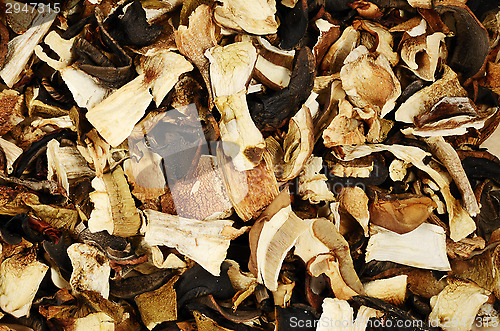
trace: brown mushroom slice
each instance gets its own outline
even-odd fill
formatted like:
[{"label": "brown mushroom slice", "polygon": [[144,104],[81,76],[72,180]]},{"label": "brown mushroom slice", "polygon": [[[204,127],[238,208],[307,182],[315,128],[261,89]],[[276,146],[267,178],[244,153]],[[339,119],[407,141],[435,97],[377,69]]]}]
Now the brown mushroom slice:
[{"label": "brown mushroom slice", "polygon": [[439,61],[446,57],[446,53],[443,49],[442,43],[444,42],[445,34],[441,32],[437,32],[429,35],[422,35],[415,37],[406,39],[402,44],[401,49],[401,58],[414,73],[420,78],[427,81],[435,81],[435,73],[439,63]]},{"label": "brown mushroom slice", "polygon": [[361,187],[356,186],[354,187],[344,187],[341,191],[338,199],[340,203],[340,207],[351,215],[360,224],[364,231],[365,236],[368,237],[369,235],[368,223],[373,217],[369,211],[368,206],[369,201],[368,197]]},{"label": "brown mushroom slice", "polygon": [[73,268],[70,280],[70,284],[73,290],[78,293],[79,291],[88,290],[96,292],[100,294],[107,299],[109,295],[109,279],[111,268],[108,260],[104,254],[99,249],[94,246],[82,243],[75,243],[68,247],[67,252],[72,264]]},{"label": "brown mushroom slice", "polygon": [[317,102],[313,99],[310,103],[306,102],[296,114],[291,118],[288,126],[288,130],[283,143],[284,156],[283,157],[284,164],[282,165],[283,171],[277,179],[281,181],[288,181],[298,176],[303,167],[311,155],[314,145],[314,138],[312,112],[317,105]]},{"label": "brown mushroom slice", "polygon": [[285,257],[287,253],[294,245],[298,238],[307,228],[307,223],[295,215],[292,211],[290,206],[287,206],[274,215],[269,221],[264,224],[259,237],[256,254],[257,260],[257,267],[258,271],[257,278],[258,282],[263,284],[271,291],[277,291],[278,287],[278,279],[280,270]]},{"label": "brown mushroom slice", "polygon": [[[446,252],[446,236],[443,228],[432,224],[424,223],[412,231],[404,234],[400,234],[375,225],[371,227],[371,234],[366,251],[366,263],[374,260],[381,261],[389,261],[419,268],[444,271],[449,271],[451,269]],[[425,245],[421,244],[425,241]]]},{"label": "brown mushroom slice", "polygon": [[319,36],[317,41],[312,50],[315,56],[316,60],[316,64],[319,65],[328,51],[331,45],[339,38],[340,34],[340,26],[336,24],[333,24],[324,19],[320,18],[314,22],[315,27],[319,30]]},{"label": "brown mushroom slice", "polygon": [[16,317],[29,316],[30,309],[34,298],[43,279],[49,267],[36,259],[36,251],[33,247],[21,252],[14,254],[7,258],[3,259],[0,265],[0,307],[3,311]]},{"label": "brown mushroom slice", "polygon": [[59,186],[63,188],[69,194],[70,182],[83,177],[90,177],[95,175],[95,172],[89,168],[86,161],[75,146],[69,146],[61,147],[59,141],[53,139],[47,143],[47,158],[48,168],[47,179],[52,180],[57,180]]},{"label": "brown mushroom slice", "polygon": [[323,167],[323,158],[312,155],[305,164],[299,178],[299,195],[304,200],[309,200],[310,203],[317,204],[323,201],[331,201],[335,200],[334,194],[329,189],[327,182],[327,178],[324,174],[320,174],[320,172]]},{"label": "brown mushroom slice", "polygon": [[243,0],[223,0],[221,5],[216,5],[214,13],[214,19],[218,24],[227,29],[246,32],[250,34],[261,35],[265,35],[272,34],[277,32],[278,24],[275,17],[276,11],[276,0],[256,0],[249,3]]},{"label": "brown mushroom slice", "polygon": [[148,209],[144,211],[147,221],[147,226],[145,232],[145,242],[151,246],[165,246],[175,248],[182,254],[197,262],[206,270],[217,277],[220,273],[220,267],[226,256],[230,241],[234,239],[246,231],[245,227],[239,230],[232,227],[233,222],[229,220],[220,220],[202,221],[184,218]]},{"label": "brown mushroom slice", "polygon": [[9,51],[4,65],[0,72],[0,76],[4,81],[7,86],[11,87],[18,82],[36,46],[42,39],[48,31],[56,17],[57,13],[56,11],[51,9],[48,5],[40,4],[38,8],[36,17],[33,20],[29,29],[22,34],[10,40],[8,44]]},{"label": "brown mushroom slice", "polygon": [[310,260],[319,255],[327,253],[330,251],[328,247],[319,240],[314,234],[312,226],[315,220],[313,219],[306,219],[305,222],[309,224],[307,230],[297,239],[294,250],[294,254],[298,256],[307,264]]},{"label": "brown mushroom slice", "polygon": [[440,191],[444,198],[448,215],[450,227],[450,236],[454,241],[458,241],[466,237],[476,229],[475,223],[471,217],[462,207],[459,202],[452,195],[450,190],[449,183],[442,171],[437,170],[423,162],[424,158],[431,155],[418,147],[393,144],[393,145],[374,144],[370,145],[350,146],[342,146],[343,157],[337,156],[337,158],[345,161],[349,161],[369,155],[374,152],[389,151],[399,159],[410,163],[419,169],[427,173],[439,187]]},{"label": "brown mushroom slice", "polygon": [[382,54],[369,53],[365,46],[361,45],[352,51],[345,60],[340,73],[343,88],[351,101],[358,107],[362,108],[370,105],[379,111],[382,118],[390,112],[395,106],[396,100],[401,93],[401,85],[393,72],[389,62],[386,57]]},{"label": "brown mushroom slice", "polygon": [[132,157],[124,161],[123,165],[123,169],[127,177],[129,183],[134,189],[130,192],[138,199],[144,203],[148,200],[154,199],[166,193],[166,180],[161,166],[163,158],[158,154],[148,148],[144,148],[140,150],[143,154],[141,158]]},{"label": "brown mushroom slice", "polygon": [[413,123],[415,117],[430,110],[438,101],[447,96],[454,97],[466,97],[467,93],[460,83],[456,73],[449,67],[443,64],[444,70],[442,77],[429,86],[423,88],[411,96],[396,110],[395,117],[396,121],[407,123]]},{"label": "brown mushroom slice", "polygon": [[353,309],[346,300],[344,300],[337,298],[324,298],[322,305],[322,313],[316,331],[346,330],[350,330],[353,329],[354,323],[354,313]]},{"label": "brown mushroom slice", "polygon": [[15,144],[11,142],[0,137],[0,147],[2,151],[5,156],[6,162],[6,166],[7,174],[8,174],[12,173],[13,169],[13,165],[15,161],[23,152],[23,150]]},{"label": "brown mushroom slice", "polygon": [[360,21],[355,21],[353,25],[356,26],[358,23],[362,29],[367,31],[371,34],[376,36],[376,47],[375,51],[379,53],[384,55],[391,65],[391,66],[395,66],[399,61],[399,57],[397,53],[393,51],[393,38],[391,33],[383,26],[377,23],[371,21],[365,20]]},{"label": "brown mushroom slice", "polygon": [[375,193],[375,197],[370,205],[370,223],[380,226],[397,233],[402,234],[412,231],[425,222],[432,212],[437,206],[431,198],[425,196],[405,194],[397,195],[387,195]]},{"label": "brown mushroom slice", "polygon": [[392,304],[399,306],[403,305],[406,298],[407,288],[407,275],[401,275],[393,277],[384,279],[380,279],[368,282],[364,284],[364,287],[366,295],[380,299]]},{"label": "brown mushroom slice", "polygon": [[465,238],[457,242],[447,238],[447,252],[449,257],[453,259],[469,259],[474,251],[478,249],[481,250],[485,248],[486,244],[485,240],[480,236],[472,238]]},{"label": "brown mushroom slice", "polygon": [[481,306],[487,302],[491,293],[485,290],[474,283],[461,280],[450,280],[450,283],[436,296],[432,297],[430,302],[432,309],[429,319],[431,325],[461,331],[471,330],[477,314]]},{"label": "brown mushroom slice", "polygon": [[321,64],[321,70],[331,74],[340,72],[344,61],[351,52],[357,46],[358,40],[360,36],[360,32],[355,29],[351,26],[345,28],[338,40],[330,47],[327,53],[324,57]]},{"label": "brown mushroom slice", "polygon": [[324,144],[327,148],[342,145],[357,145],[365,143],[366,139],[364,132],[363,122],[359,119],[358,114],[350,102],[342,98],[339,102],[339,108],[338,115],[333,118],[333,119],[326,129],[322,133]]},{"label": "brown mushroom slice", "polygon": [[13,129],[17,125],[24,120],[23,111],[25,107],[24,104],[24,95],[14,90],[9,89],[5,89],[0,92],[0,135],[2,136]]},{"label": "brown mushroom slice", "polygon": [[468,213],[473,217],[477,215],[480,210],[479,205],[472,189],[471,185],[463,168],[459,157],[452,145],[445,141],[443,137],[431,137],[424,139],[429,146],[433,153],[443,164],[447,169],[462,195],[465,208]]},{"label": "brown mushroom slice", "polygon": [[136,296],[134,300],[137,305],[142,321],[147,328],[151,330],[157,325],[166,321],[172,321],[177,319],[177,303],[176,292],[174,288],[174,285],[178,278],[178,276],[173,277],[166,283],[159,288],[153,291],[143,293]]}]

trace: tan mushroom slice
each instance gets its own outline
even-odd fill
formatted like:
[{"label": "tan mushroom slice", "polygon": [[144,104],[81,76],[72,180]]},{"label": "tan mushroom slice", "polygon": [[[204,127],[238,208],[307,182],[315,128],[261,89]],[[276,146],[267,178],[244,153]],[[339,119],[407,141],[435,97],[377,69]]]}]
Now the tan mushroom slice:
[{"label": "tan mushroom slice", "polygon": [[277,291],[278,287],[278,277],[282,264],[287,253],[295,244],[300,235],[307,230],[307,223],[295,215],[292,211],[290,206],[283,208],[267,222],[263,226],[257,245],[257,270],[258,268],[257,280],[266,286],[270,291]]},{"label": "tan mushroom slice", "polygon": [[217,151],[217,162],[221,172],[225,189],[237,214],[243,221],[247,221],[253,218],[257,218],[265,207],[266,207],[279,195],[279,189],[277,181],[272,168],[272,163],[269,156],[266,153],[258,166],[252,169],[244,171],[238,171],[230,158],[225,156],[220,145]]},{"label": "tan mushroom slice", "polygon": [[34,51],[35,48],[49,30],[58,13],[47,5],[42,4],[38,7],[36,16],[33,20],[29,29],[21,35],[15,37],[9,41],[8,46],[9,51],[4,65],[0,72],[0,76],[4,81],[7,86],[12,87],[21,77],[21,75]]},{"label": "tan mushroom slice", "polygon": [[344,61],[354,48],[358,47],[358,40],[360,36],[360,32],[355,29],[351,26],[345,28],[338,40],[330,47],[327,53],[324,57],[321,64],[321,70],[326,72],[328,74],[338,73],[341,69]]},{"label": "tan mushroom slice", "polygon": [[253,294],[256,287],[258,283],[256,277],[250,272],[243,272],[240,268],[239,264],[235,261],[231,260],[225,260],[230,266],[227,272],[230,281],[232,286],[237,292],[232,300],[233,304],[232,309],[233,307],[234,312],[242,302],[247,298]]},{"label": "tan mushroom slice", "polygon": [[423,88],[411,96],[396,110],[395,117],[396,121],[408,123],[413,123],[415,117],[431,109],[438,101],[447,96],[454,96],[463,97],[467,96],[467,92],[462,86],[459,81],[456,73],[449,67],[443,64],[444,70],[442,77],[429,86]]},{"label": "tan mushroom slice", "polygon": [[313,122],[311,113],[318,105],[313,96],[312,105],[311,107],[307,101],[300,109],[290,120],[287,134],[284,139],[283,146],[284,153],[283,160],[284,161],[282,174],[277,178],[281,181],[288,181],[298,176],[303,167],[311,155],[314,145],[314,141]]},{"label": "tan mushroom slice", "polygon": [[60,70],[70,65],[73,61],[75,56],[72,50],[73,45],[76,37],[67,40],[63,38],[55,31],[50,31],[44,39],[44,43],[50,47],[59,57],[59,60],[55,60],[47,55],[44,51],[41,45],[37,45],[34,50],[35,54],[43,61],[45,62],[51,67],[56,70]]},{"label": "tan mushroom slice", "polygon": [[[376,47],[375,51],[379,53],[384,55],[391,65],[391,66],[395,66],[399,61],[399,57],[397,53],[393,51],[393,38],[391,33],[383,26],[377,23],[371,21],[365,20],[355,21],[353,25],[356,26],[358,23],[362,29],[368,32],[373,35],[376,35]],[[364,45],[368,47],[369,49],[368,45]]]},{"label": "tan mushroom slice", "polygon": [[96,191],[90,193],[90,198],[95,206],[91,214],[89,221],[89,227],[92,232],[105,230],[113,235],[125,237],[133,236],[138,234],[142,223],[131,194],[130,189],[121,166],[117,166],[112,172],[104,174],[101,178],[96,176],[92,181],[92,185]]},{"label": "tan mushroom slice", "polygon": [[346,331],[350,330],[353,326],[354,312],[352,308],[346,300],[341,300],[337,298],[324,298],[322,305],[322,313],[319,321],[321,321],[316,329],[318,331],[332,331],[336,330],[341,331]]},{"label": "tan mushroom slice", "polygon": [[401,58],[412,71],[420,78],[427,81],[435,81],[435,73],[438,67],[439,61],[446,57],[446,53],[443,49],[445,34],[441,32],[437,32],[429,35],[422,35],[404,40],[401,47]]},{"label": "tan mushroom slice", "polygon": [[490,293],[472,282],[467,282],[460,280],[453,280],[436,296],[432,297],[430,302],[432,309],[429,319],[431,325],[441,327],[447,330],[451,330],[464,331],[471,330],[477,314],[481,306],[488,301]]},{"label": "tan mushroom slice", "polygon": [[35,128],[41,128],[47,126],[49,126],[61,129],[69,129],[72,131],[76,131],[76,128],[69,115],[65,115],[63,116],[56,117],[50,118],[43,118],[35,120],[31,122],[31,126]]},{"label": "tan mushroom slice", "polygon": [[178,276],[172,278],[159,288],[153,291],[147,292],[137,295],[134,299],[135,302],[141,315],[141,319],[146,327],[151,330],[157,325],[166,321],[172,321],[177,319],[177,301],[176,292],[174,288],[174,285],[178,278]]},{"label": "tan mushroom slice", "polygon": [[52,180],[57,180],[58,184],[69,194],[70,182],[80,178],[94,176],[95,172],[91,169],[89,167],[86,161],[75,146],[69,146],[61,147],[59,141],[53,139],[47,143],[47,163],[48,168],[47,179]]},{"label": "tan mushroom slice", "polygon": [[278,24],[275,17],[276,11],[276,0],[256,0],[249,3],[243,0],[222,0],[222,5],[218,5],[215,7],[214,18],[218,24],[227,29],[246,32],[250,34],[261,35],[265,35],[272,34],[277,32]]},{"label": "tan mushroom slice", "polygon": [[75,243],[68,247],[67,252],[72,264],[73,268],[70,280],[70,284],[73,290],[78,293],[79,291],[88,290],[100,293],[103,297],[107,299],[109,295],[109,278],[111,270],[109,262],[105,255],[96,247],[82,243]]},{"label": "tan mushroom slice", "polygon": [[332,44],[339,38],[341,30],[339,25],[331,23],[324,19],[320,18],[314,22],[315,27],[319,30],[319,36],[317,41],[313,48],[313,53],[316,59],[316,64],[319,65]]},{"label": "tan mushroom slice", "polygon": [[333,119],[326,129],[322,133],[325,147],[332,147],[342,145],[357,145],[365,143],[366,139],[364,132],[363,121],[359,120],[358,114],[349,101],[343,99],[339,101],[339,108],[338,115],[333,118]]},{"label": "tan mushroom slice", "polygon": [[473,238],[465,238],[457,242],[447,238],[447,252],[448,256],[452,259],[467,259],[471,257],[471,255],[475,250],[480,249],[480,250],[484,249],[486,244],[485,240],[481,237],[475,237]]},{"label": "tan mushroom slice", "polygon": [[76,318],[69,321],[67,328],[68,330],[77,331],[95,330],[102,331],[115,331],[115,321],[109,316],[103,312],[98,312],[96,313],[92,313],[84,317]]},{"label": "tan mushroom slice", "polygon": [[368,204],[369,200],[368,197],[361,187],[356,186],[354,187],[344,187],[341,192],[338,199],[340,203],[340,207],[351,215],[360,224],[364,231],[365,236],[368,237],[369,235],[368,223],[369,223],[371,216],[368,208]]},{"label": "tan mushroom slice", "polygon": [[132,157],[124,161],[123,165],[123,169],[127,177],[129,183],[134,189],[130,192],[138,199],[144,203],[148,200],[154,199],[166,193],[166,183],[165,176],[162,170],[161,166],[163,158],[158,154],[147,148],[143,148],[143,156],[139,159]]},{"label": "tan mushroom slice", "polygon": [[24,120],[23,112],[24,106],[24,95],[14,90],[4,89],[0,94],[0,135],[2,136],[13,129],[17,125]]},{"label": "tan mushroom slice", "polygon": [[0,137],[0,147],[4,154],[6,159],[7,174],[10,174],[13,170],[13,165],[15,161],[23,152],[23,150],[15,144],[11,142]]},{"label": "tan mushroom slice", "polygon": [[333,193],[329,189],[327,182],[327,177],[323,174],[319,173],[323,167],[323,158],[312,155],[305,164],[299,178],[299,195],[304,200],[309,200],[310,203],[317,204],[323,201],[333,201],[335,198]]},{"label": "tan mushroom slice", "polygon": [[447,169],[462,195],[466,211],[473,217],[479,213],[480,208],[464,169],[457,153],[453,146],[445,141],[443,137],[431,137],[424,139],[429,146],[434,154],[443,164]]},{"label": "tan mushroom slice", "polygon": [[162,51],[164,52],[159,52],[152,56],[144,56],[140,58],[140,64],[137,70],[140,75],[144,75],[144,83],[151,88],[151,92],[157,108],[177,82],[182,74],[193,70],[193,65],[183,56],[171,51]]},{"label": "tan mushroom slice", "polygon": [[308,222],[308,229],[297,239],[294,250],[294,254],[300,257],[304,262],[306,264],[312,259],[317,256],[323,254],[327,253],[331,250],[317,238],[314,234],[312,226],[315,220],[313,219],[307,219],[303,221]]},{"label": "tan mushroom slice", "polygon": [[401,92],[401,86],[394,74],[387,58],[382,54],[369,53],[365,46],[361,45],[352,51],[346,59],[340,73],[343,88],[351,101],[358,107],[362,108],[367,106],[371,106],[378,110],[382,118],[390,112],[395,107],[395,103]]},{"label": "tan mushroom slice", "polygon": [[144,211],[147,221],[147,227],[145,233],[145,240],[148,245],[153,246],[160,245],[175,248],[182,254],[192,259],[202,266],[204,269],[217,276],[220,274],[220,267],[225,258],[231,240],[237,237],[247,230],[244,228],[238,230],[232,227],[233,222],[229,220],[220,220],[202,221],[184,218],[147,209]]},{"label": "tan mushroom slice", "polygon": [[34,298],[43,279],[49,267],[43,263],[38,261],[36,257],[36,250],[32,248],[22,252],[18,253],[4,259],[0,265],[0,307],[3,311],[16,317],[29,316],[30,309]]},{"label": "tan mushroom slice", "polygon": [[273,301],[275,305],[284,308],[289,306],[290,302],[293,292],[293,290],[295,286],[295,282],[289,280],[285,278],[286,282],[278,282],[278,286],[276,291],[272,292],[273,296]]},{"label": "tan mushroom slice", "polygon": [[[366,251],[366,263],[374,260],[381,261],[389,261],[402,264],[424,269],[447,271],[451,270],[446,251],[446,237],[444,229],[439,226],[427,223],[423,223],[414,230],[405,234],[399,234],[376,225],[372,225],[370,230],[371,234]],[[425,241],[425,245],[421,244]]]},{"label": "tan mushroom slice", "polygon": [[348,161],[369,155],[374,152],[389,151],[399,159],[410,163],[419,169],[427,173],[438,186],[444,198],[449,219],[450,229],[450,236],[454,241],[458,241],[466,237],[476,229],[475,223],[471,217],[462,207],[459,202],[453,196],[450,191],[449,182],[446,178],[446,174],[439,170],[434,168],[423,162],[424,158],[430,154],[417,147],[411,146],[374,144],[369,145],[351,146],[342,146],[343,157],[337,156],[340,160]]},{"label": "tan mushroom slice", "polygon": [[366,295],[381,299],[389,303],[399,306],[403,305],[406,298],[407,278],[409,277],[406,275],[399,275],[391,278],[375,280],[364,284],[364,287]]}]

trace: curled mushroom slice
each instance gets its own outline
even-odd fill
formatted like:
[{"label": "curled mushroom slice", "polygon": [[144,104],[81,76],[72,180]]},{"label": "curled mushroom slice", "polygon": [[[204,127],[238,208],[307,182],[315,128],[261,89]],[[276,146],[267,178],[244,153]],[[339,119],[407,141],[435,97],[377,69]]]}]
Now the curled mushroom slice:
[{"label": "curled mushroom slice", "polygon": [[3,67],[0,71],[0,76],[4,81],[7,86],[12,87],[21,77],[21,75],[35,48],[49,30],[58,13],[56,11],[51,9],[48,5],[41,4],[36,12],[36,16],[33,20],[29,29],[22,34],[10,40],[8,44],[9,51],[7,55],[6,61]]},{"label": "curled mushroom slice", "polygon": [[33,247],[23,252],[20,252],[4,259],[0,266],[0,307],[3,311],[16,317],[29,316],[31,306],[36,293],[49,267],[43,263],[37,260],[36,251]]},{"label": "curled mushroom slice", "polygon": [[[371,21],[365,20],[360,21],[355,21],[353,24],[356,28],[360,28],[368,32],[373,35],[376,35],[376,47],[375,51],[379,53],[384,55],[392,66],[394,66],[399,62],[399,57],[397,53],[393,51],[393,39],[392,35],[386,28],[381,25]],[[365,46],[369,47],[368,45]]]},{"label": "curled mushroom slice", "polygon": [[221,5],[216,5],[214,13],[214,18],[216,22],[225,28],[238,31],[244,31],[251,34],[262,35],[272,34],[277,32],[278,24],[275,17],[276,11],[276,4],[275,0],[259,0],[249,3],[242,0],[223,0]]},{"label": "curled mushroom slice", "polygon": [[87,290],[94,291],[100,293],[103,297],[107,299],[109,295],[109,279],[111,268],[108,260],[102,252],[97,248],[88,244],[76,243],[68,247],[67,251],[73,267],[70,282],[72,289],[76,292]]},{"label": "curled mushroom slice", "polygon": [[[371,226],[371,236],[366,251],[366,263],[373,260],[382,261],[390,261],[419,268],[446,271],[451,270],[446,251],[446,236],[443,228],[434,224],[423,223],[414,230],[405,234],[399,234],[376,225]],[[425,239],[425,245],[421,244]]]},{"label": "curled mushroom slice", "polygon": [[333,119],[326,129],[322,133],[325,147],[332,147],[342,145],[356,145],[363,144],[366,140],[363,123],[359,118],[356,111],[350,102],[342,98],[339,102],[339,110],[337,115]]},{"label": "curled mushroom slice", "polygon": [[357,47],[357,43],[360,35],[360,32],[351,26],[345,28],[338,40],[330,47],[327,53],[324,57],[321,64],[321,70],[327,73],[339,73],[344,62],[344,61],[352,50]]},{"label": "curled mushroom slice", "polygon": [[147,244],[152,246],[159,245],[176,248],[179,252],[194,260],[213,275],[219,275],[221,265],[225,258],[231,240],[234,239],[246,231],[245,227],[239,230],[232,227],[233,222],[228,220],[221,220],[201,221],[184,218],[147,209],[144,212],[147,219],[147,226],[145,234],[145,240]]},{"label": "curled mushroom slice", "polygon": [[461,280],[452,280],[438,295],[431,298],[432,313],[429,316],[429,320],[432,324],[441,327],[445,327],[446,321],[464,321],[452,328],[456,330],[470,330],[477,314],[481,306],[488,301],[490,293],[472,282],[468,282]]},{"label": "curled mushroom slice", "polygon": [[369,53],[366,47],[362,45],[355,49],[348,55],[340,72],[343,87],[350,100],[357,106],[362,108],[368,106],[372,106],[380,112],[380,116],[383,117],[389,113],[395,106],[396,100],[401,93],[401,86],[394,74],[387,58],[382,54]]},{"label": "curled mushroom slice", "polygon": [[303,221],[309,223],[308,228],[297,240],[294,250],[294,254],[298,256],[307,264],[310,260],[319,255],[327,253],[331,250],[314,235],[313,228],[314,219],[307,219]]},{"label": "curled mushroom slice", "polygon": [[375,280],[364,284],[364,287],[366,295],[381,299],[389,303],[399,306],[403,304],[406,298],[407,290],[407,275],[399,275],[391,278]]},{"label": "curled mushroom slice", "polygon": [[360,187],[357,186],[353,187],[344,187],[340,193],[339,199],[340,207],[346,211],[353,216],[356,221],[360,224],[364,231],[365,236],[368,237],[369,235],[368,223],[374,216],[369,212],[368,205],[369,199],[365,192]]},{"label": "curled mushroom slice", "polygon": [[436,69],[438,68],[439,61],[446,57],[446,53],[443,49],[443,43],[445,36],[445,34],[441,32],[437,32],[429,35],[422,35],[415,37],[406,39],[402,44],[401,49],[401,58],[416,75],[420,78],[427,81],[434,81]]},{"label": "curled mushroom slice", "polygon": [[315,56],[317,65],[319,65],[332,44],[339,38],[340,34],[340,26],[332,23],[324,19],[320,18],[313,23],[319,31],[320,34],[316,43],[313,48],[313,52]]},{"label": "curled mushroom slice", "polygon": [[299,196],[301,196],[303,200],[309,200],[310,203],[316,204],[322,201],[332,201],[335,199],[334,195],[330,190],[327,184],[327,178],[324,174],[320,174],[320,172],[323,167],[323,158],[312,155],[303,167],[303,171],[299,177]]},{"label": "curled mushroom slice", "polygon": [[438,101],[447,96],[458,97],[466,97],[467,93],[460,83],[456,73],[449,67],[443,64],[444,70],[442,77],[429,86],[423,88],[411,96],[396,110],[395,117],[396,121],[408,123],[413,123],[415,117],[430,110]]}]

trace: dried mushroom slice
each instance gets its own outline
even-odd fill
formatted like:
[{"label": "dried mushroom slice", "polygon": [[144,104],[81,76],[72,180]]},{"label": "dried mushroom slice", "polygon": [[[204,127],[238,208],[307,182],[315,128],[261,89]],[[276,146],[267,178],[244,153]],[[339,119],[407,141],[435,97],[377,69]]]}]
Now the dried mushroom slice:
[{"label": "dried mushroom slice", "polygon": [[0,94],[0,109],[1,113],[0,118],[0,135],[2,136],[13,129],[17,125],[24,120],[23,112],[24,106],[24,97],[25,96],[14,90],[8,89],[4,89]]},{"label": "dried mushroom slice", "polygon": [[444,42],[445,34],[441,32],[437,32],[429,35],[421,35],[403,40],[401,48],[401,58],[407,65],[418,77],[427,81],[435,81],[435,73],[438,68],[439,61],[443,60],[447,55],[442,44]]},{"label": "dried mushroom slice", "polygon": [[330,47],[327,53],[324,57],[321,64],[321,70],[327,73],[339,73],[347,56],[358,46],[358,40],[360,36],[360,32],[351,26],[350,27],[345,28],[342,33],[338,40]]},{"label": "dried mushroom slice", "polygon": [[401,307],[404,303],[407,295],[407,275],[400,275],[393,277],[384,279],[380,279],[368,282],[363,285],[365,290],[366,295],[381,299],[387,302]]},{"label": "dried mushroom slice", "polygon": [[341,99],[338,106],[339,110],[337,115],[333,119],[326,129],[322,133],[325,147],[332,147],[342,145],[359,145],[366,142],[366,137],[364,133],[364,127],[363,123],[357,115],[358,114],[350,102],[344,99]]},{"label": "dried mushroom slice", "polygon": [[350,326],[354,325],[354,313],[353,309],[347,301],[336,298],[324,298],[322,305],[322,309],[323,311],[319,321],[330,321],[328,322],[318,324],[317,331],[329,331],[337,327],[335,326],[338,323],[344,327],[338,327],[340,329],[346,329]]},{"label": "dried mushroom slice", "polygon": [[276,11],[276,0],[257,0],[250,3],[240,0],[222,0],[222,5],[218,5],[215,7],[214,16],[215,21],[222,26],[227,29],[246,32],[250,34],[263,35],[272,34],[277,32],[278,24],[275,17]]},{"label": "dried mushroom slice", "polygon": [[320,172],[323,167],[323,158],[312,155],[308,160],[304,166],[300,176],[299,177],[299,195],[304,200],[309,200],[310,203],[316,204],[322,201],[331,201],[335,200],[334,194],[330,190],[327,184],[327,178],[324,174],[320,174]]}]

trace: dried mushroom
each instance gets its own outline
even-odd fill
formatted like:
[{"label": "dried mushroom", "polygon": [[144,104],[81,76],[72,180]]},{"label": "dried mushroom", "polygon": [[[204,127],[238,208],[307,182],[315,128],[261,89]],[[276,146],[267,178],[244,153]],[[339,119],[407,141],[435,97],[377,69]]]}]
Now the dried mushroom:
[{"label": "dried mushroom", "polygon": [[251,34],[262,35],[272,34],[277,32],[278,24],[275,17],[276,11],[276,4],[275,0],[261,0],[255,1],[250,4],[240,0],[235,1],[221,1],[223,5],[216,5],[214,12],[214,20],[223,27],[227,29],[239,31],[244,31]]}]

